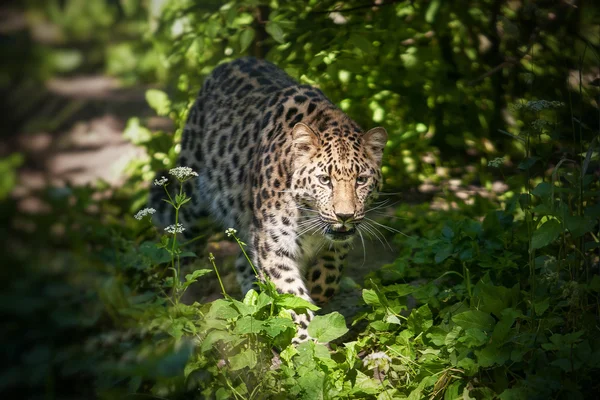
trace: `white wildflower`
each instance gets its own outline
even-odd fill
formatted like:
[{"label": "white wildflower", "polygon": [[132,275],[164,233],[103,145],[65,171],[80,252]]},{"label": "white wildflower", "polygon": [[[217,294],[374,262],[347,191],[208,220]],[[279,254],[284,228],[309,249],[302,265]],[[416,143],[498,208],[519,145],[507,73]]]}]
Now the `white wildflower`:
[{"label": "white wildflower", "polygon": [[385,376],[389,370],[392,361],[390,357],[383,352],[376,352],[366,356],[363,360],[363,365],[369,369],[373,371],[373,376],[375,379],[382,380]]},{"label": "white wildflower", "polygon": [[154,181],[154,185],[159,186],[163,186],[168,182],[168,178],[167,178],[164,176],[163,176],[159,179],[155,179]]},{"label": "white wildflower", "polygon": [[164,229],[166,232],[171,234],[182,233],[185,229],[182,224],[178,224],[180,223],[168,226]]},{"label": "white wildflower", "polygon": [[363,365],[368,365],[371,361],[376,360],[382,360],[386,361],[391,362],[391,358],[386,354],[383,352],[377,352],[367,355],[363,360]]},{"label": "white wildflower", "polygon": [[504,161],[504,158],[500,157],[498,157],[488,162],[488,167],[491,167],[498,168],[503,165]]},{"label": "white wildflower", "polygon": [[145,216],[154,214],[157,211],[153,208],[144,208],[136,213],[134,216],[135,219],[140,220]]},{"label": "white wildflower", "polygon": [[230,237],[236,234],[237,232],[237,230],[233,228],[229,228],[224,232],[226,233],[228,237]]},{"label": "white wildflower", "polygon": [[199,175],[189,167],[177,167],[169,170],[169,174],[175,176],[178,180],[183,181],[190,178],[191,177],[196,177]]}]

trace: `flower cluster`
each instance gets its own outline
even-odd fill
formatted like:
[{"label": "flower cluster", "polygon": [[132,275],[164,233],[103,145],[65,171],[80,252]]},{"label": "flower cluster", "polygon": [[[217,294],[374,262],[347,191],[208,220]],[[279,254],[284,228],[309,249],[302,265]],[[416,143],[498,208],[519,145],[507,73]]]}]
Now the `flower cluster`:
[{"label": "flower cluster", "polygon": [[228,237],[234,236],[237,232],[237,230],[233,228],[229,228],[224,232],[226,233]]},{"label": "flower cluster", "polygon": [[541,131],[545,129],[549,129],[555,126],[556,124],[550,121],[542,119],[537,119],[531,123],[531,126],[537,131]]},{"label": "flower cluster", "polygon": [[167,226],[164,230],[168,233],[173,234],[182,233],[185,229],[182,224],[178,223],[176,224]]},{"label": "flower cluster", "polygon": [[144,208],[136,213],[134,216],[135,219],[140,220],[145,216],[154,214],[157,211],[153,208]]},{"label": "flower cluster", "polygon": [[555,109],[563,107],[565,104],[559,101],[535,100],[537,101],[528,101],[523,103],[519,103],[515,104],[512,108],[514,110],[524,110],[536,112],[549,109]]},{"label": "flower cluster", "polygon": [[199,175],[189,167],[177,167],[169,170],[169,174],[174,176],[180,181],[184,181],[192,177],[196,177]]},{"label": "flower cluster", "polygon": [[488,162],[488,167],[491,167],[498,168],[503,165],[504,161],[504,158],[500,157],[498,157]]},{"label": "flower cluster", "polygon": [[168,182],[168,178],[167,178],[163,176],[159,179],[155,179],[154,181],[154,185],[159,186],[163,186]]}]

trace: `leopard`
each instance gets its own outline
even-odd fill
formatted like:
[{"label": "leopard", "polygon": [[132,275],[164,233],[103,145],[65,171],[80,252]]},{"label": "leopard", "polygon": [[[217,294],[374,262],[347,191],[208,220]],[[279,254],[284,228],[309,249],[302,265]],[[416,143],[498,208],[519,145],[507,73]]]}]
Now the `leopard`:
[{"label": "leopard", "polygon": [[[359,235],[367,208],[376,198],[382,186],[381,161],[387,141],[387,131],[381,127],[375,127],[365,132],[347,115],[314,86],[298,83],[284,71],[268,61],[250,56],[219,64],[205,80],[188,114],[181,138],[178,165],[192,168],[199,176],[185,183],[184,190],[191,198],[191,207],[182,207],[178,216],[185,229],[184,234],[188,239],[200,233],[194,227],[199,218],[209,215],[223,226],[235,228],[239,236],[247,245],[247,253],[258,273],[258,278],[242,252],[235,262],[236,274],[243,293],[251,289],[258,279],[270,278],[279,292],[293,294],[318,305],[323,305],[337,292],[353,241]],[[173,221],[172,209],[159,200],[164,193],[159,190],[153,193],[151,203],[158,210],[156,217],[160,226]],[[310,340],[307,327],[313,317],[313,312],[292,315],[297,327],[296,342]]]}]

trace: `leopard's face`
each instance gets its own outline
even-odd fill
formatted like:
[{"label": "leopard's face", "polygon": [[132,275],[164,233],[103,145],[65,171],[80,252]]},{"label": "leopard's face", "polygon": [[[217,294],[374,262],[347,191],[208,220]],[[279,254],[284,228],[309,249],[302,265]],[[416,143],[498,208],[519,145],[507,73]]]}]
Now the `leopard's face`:
[{"label": "leopard's face", "polygon": [[319,232],[332,241],[344,242],[352,240],[364,218],[369,205],[381,184],[381,157],[387,138],[384,128],[375,128],[366,133],[352,133],[334,136],[325,131],[318,135],[306,125],[298,124],[294,130],[294,140],[292,190],[300,207],[306,211],[307,219],[300,223],[300,231],[308,229],[313,233]]}]

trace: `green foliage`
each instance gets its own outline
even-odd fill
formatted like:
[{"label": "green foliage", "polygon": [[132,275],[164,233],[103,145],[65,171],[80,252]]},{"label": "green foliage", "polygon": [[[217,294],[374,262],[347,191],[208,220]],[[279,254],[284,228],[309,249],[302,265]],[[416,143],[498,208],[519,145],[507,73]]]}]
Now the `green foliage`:
[{"label": "green foliage", "polygon": [[[46,189],[39,195],[45,211],[33,216],[20,212],[10,195],[23,157],[14,154],[0,161],[2,207],[0,240],[6,247],[2,297],[4,354],[10,367],[0,374],[0,392],[19,390],[21,397],[120,398],[138,395],[166,398],[364,399],[473,398],[482,399],[593,398],[600,389],[595,378],[600,370],[598,254],[600,207],[597,87],[589,76],[598,44],[592,23],[594,8],[568,7],[560,2],[384,2],[378,8],[360,1],[269,2],[252,0],[218,1],[65,1],[31,2],[27,18],[54,26],[58,33],[46,48],[19,35],[7,50],[7,71],[0,78],[4,85],[16,78],[41,79],[56,74],[103,70],[127,83],[156,82],[164,85],[147,91],[146,100],[157,115],[172,119],[176,132],[151,132],[142,116],[130,119],[123,136],[149,153],[130,164],[128,183],[108,194],[106,185]],[[203,78],[218,64],[247,54],[270,59],[300,81],[318,86],[364,127],[385,126],[390,134],[384,167],[387,188],[403,190],[422,182],[442,186],[435,199],[449,209],[433,209],[431,202],[396,205],[393,228],[402,232],[389,241],[400,252],[396,260],[368,274],[361,292],[366,309],[353,319],[336,313],[315,316],[307,331],[318,340],[291,346],[296,329],[289,312],[319,311],[317,307],[295,296],[277,293],[268,281],[238,300],[228,295],[214,257],[177,240],[177,218],[170,233],[159,232],[146,220],[132,217],[146,203],[146,182],[175,160],[186,114]],[[444,186],[450,177],[488,190],[500,179],[509,189],[489,198],[469,193],[469,202]],[[210,301],[189,294],[215,275],[224,298]],[[189,202],[181,184],[168,203],[178,210]],[[225,233],[245,248],[233,229]],[[379,263],[378,254],[367,253],[368,259]]]}]

